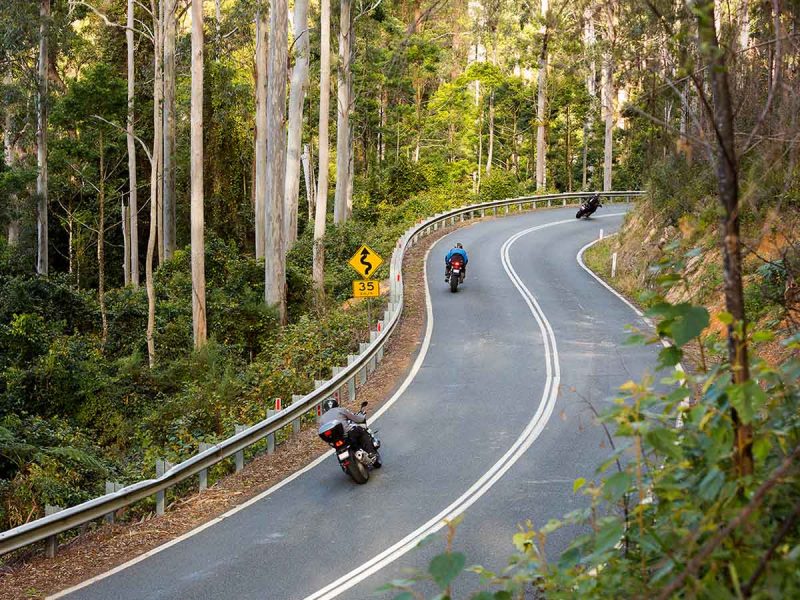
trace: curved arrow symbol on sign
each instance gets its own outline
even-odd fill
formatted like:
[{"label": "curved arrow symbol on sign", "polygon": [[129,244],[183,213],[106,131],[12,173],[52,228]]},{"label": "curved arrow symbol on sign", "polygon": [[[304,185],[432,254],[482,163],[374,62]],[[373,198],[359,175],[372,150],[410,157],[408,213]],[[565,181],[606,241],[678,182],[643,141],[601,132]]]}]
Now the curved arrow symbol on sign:
[{"label": "curved arrow symbol on sign", "polygon": [[368,277],[373,269],[373,265],[367,259],[370,254],[369,250],[366,248],[362,248],[361,254],[359,260],[360,264],[365,265],[364,276]]}]

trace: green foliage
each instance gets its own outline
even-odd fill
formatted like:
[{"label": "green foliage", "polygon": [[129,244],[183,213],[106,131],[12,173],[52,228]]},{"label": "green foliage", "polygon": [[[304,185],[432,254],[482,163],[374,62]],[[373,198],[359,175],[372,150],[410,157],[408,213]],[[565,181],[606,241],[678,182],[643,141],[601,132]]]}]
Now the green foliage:
[{"label": "green foliage", "polygon": [[40,510],[45,503],[54,505],[67,506],[86,500],[102,492],[104,480],[114,477],[114,469],[110,462],[103,458],[101,449],[82,431],[71,426],[63,419],[55,417],[47,419],[22,413],[18,414],[8,414],[0,418],[0,498],[4,499],[0,505],[0,522],[4,527],[20,525],[28,520],[32,512]]},{"label": "green foliage", "polygon": [[479,202],[487,202],[520,196],[525,191],[513,173],[500,170],[493,170],[491,174],[482,179],[479,197]]},{"label": "green foliage", "polygon": [[677,225],[679,220],[682,216],[693,212],[699,199],[712,197],[715,192],[715,184],[707,165],[701,164],[689,165],[681,155],[672,155],[659,162],[649,171],[646,186],[654,206],[668,224]]}]

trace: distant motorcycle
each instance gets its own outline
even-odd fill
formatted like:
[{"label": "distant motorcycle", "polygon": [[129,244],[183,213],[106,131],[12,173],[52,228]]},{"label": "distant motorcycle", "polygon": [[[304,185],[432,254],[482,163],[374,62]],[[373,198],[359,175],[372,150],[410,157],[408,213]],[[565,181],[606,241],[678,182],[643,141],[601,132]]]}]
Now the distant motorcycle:
[{"label": "distant motorcycle", "polygon": [[464,265],[463,260],[459,254],[454,254],[450,261],[450,266],[451,268],[449,278],[450,289],[454,294],[457,290],[458,285],[464,281]]},{"label": "distant motorcycle", "polygon": [[603,205],[600,202],[600,194],[595,194],[590,198],[582,204],[580,208],[576,214],[576,219],[585,218],[589,218],[597,209]]},{"label": "distant motorcycle", "polygon": [[[355,424],[354,428],[366,429],[366,431],[372,438],[377,453],[373,457],[357,443],[357,436],[345,432],[345,423],[335,420],[321,426],[318,432],[320,438],[334,449],[340,466],[344,472],[348,475],[358,484],[364,484],[368,481],[370,474],[370,469],[381,467],[381,460],[379,452],[380,442],[366,424]],[[368,403],[364,402],[360,405],[363,412]]]}]

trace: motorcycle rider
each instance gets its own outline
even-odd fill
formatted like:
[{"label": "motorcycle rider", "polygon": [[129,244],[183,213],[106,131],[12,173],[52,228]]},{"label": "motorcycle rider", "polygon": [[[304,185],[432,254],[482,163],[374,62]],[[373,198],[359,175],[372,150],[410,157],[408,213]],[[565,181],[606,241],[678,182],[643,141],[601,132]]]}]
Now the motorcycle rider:
[{"label": "motorcycle rider", "polygon": [[453,256],[457,254],[461,256],[463,260],[462,277],[465,277],[468,260],[467,252],[463,249],[463,245],[459,242],[447,254],[445,258],[445,282],[448,282],[450,277],[451,266],[450,262]]},{"label": "motorcycle rider", "polygon": [[600,202],[600,195],[599,193],[595,193],[587,202],[587,206],[596,209],[603,206]]},{"label": "motorcycle rider", "polygon": [[357,444],[361,448],[368,453],[370,459],[374,460],[373,467],[378,468],[382,465],[376,449],[372,435],[367,431],[366,424],[366,414],[363,412],[354,413],[347,409],[340,406],[337,400],[333,396],[324,401],[322,405],[324,412],[320,418],[320,426],[336,420],[340,422],[344,425],[345,434]]}]

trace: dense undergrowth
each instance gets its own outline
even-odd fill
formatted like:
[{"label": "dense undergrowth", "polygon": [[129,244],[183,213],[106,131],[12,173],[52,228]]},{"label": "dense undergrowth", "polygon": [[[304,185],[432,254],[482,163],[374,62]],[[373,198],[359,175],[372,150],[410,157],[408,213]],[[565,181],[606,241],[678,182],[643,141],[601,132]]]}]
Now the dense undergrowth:
[{"label": "dense undergrowth", "polygon": [[[191,278],[189,248],[181,249],[155,272],[157,366],[148,368],[145,334],[147,302],[144,288],[115,288],[106,293],[109,338],[103,344],[99,303],[95,294],[77,286],[74,278],[62,273],[43,278],[31,274],[28,258],[0,247],[0,529],[10,528],[42,515],[45,504],[69,506],[103,493],[106,479],[128,483],[152,475],[156,457],[178,462],[196,452],[200,441],[211,442],[231,435],[235,424],[250,424],[262,419],[276,398],[313,390],[313,380],[328,377],[332,366],[342,365],[369,333],[367,304],[345,305],[355,275],[346,262],[361,242],[388,258],[399,234],[420,218],[469,202],[512,196],[523,191],[515,177],[502,173],[488,180],[479,199],[470,194],[467,179],[443,170],[427,172],[408,163],[380,180],[364,183],[363,187],[377,186],[372,201],[356,198],[355,218],[340,226],[329,226],[326,238],[326,285],[329,301],[323,310],[313,306],[311,284],[312,229],[307,226],[288,257],[287,271],[290,325],[279,328],[275,313],[263,303],[263,264],[240,254],[235,245],[212,237],[206,241],[207,310],[211,343],[199,353],[192,349]],[[375,276],[386,277],[386,265]]]}]

